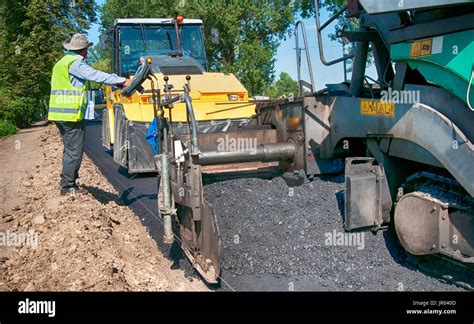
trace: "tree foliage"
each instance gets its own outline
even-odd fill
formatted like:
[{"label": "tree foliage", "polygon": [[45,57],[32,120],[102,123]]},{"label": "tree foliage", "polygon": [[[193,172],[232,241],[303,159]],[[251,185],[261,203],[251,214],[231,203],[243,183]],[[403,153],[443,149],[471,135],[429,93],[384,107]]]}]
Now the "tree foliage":
[{"label": "tree foliage", "polygon": [[25,126],[33,120],[45,114],[49,97],[51,73],[53,65],[63,56],[62,42],[76,32],[85,32],[92,22],[96,21],[96,6],[94,0],[1,0],[0,5],[1,26],[0,33],[0,90],[2,105],[0,105],[0,119],[9,119],[19,126]]},{"label": "tree foliage", "polygon": [[266,88],[265,95],[273,99],[283,97],[288,97],[297,96],[298,92],[298,84],[296,80],[293,80],[289,74],[285,72],[281,72],[278,80],[272,84],[267,90]]}]

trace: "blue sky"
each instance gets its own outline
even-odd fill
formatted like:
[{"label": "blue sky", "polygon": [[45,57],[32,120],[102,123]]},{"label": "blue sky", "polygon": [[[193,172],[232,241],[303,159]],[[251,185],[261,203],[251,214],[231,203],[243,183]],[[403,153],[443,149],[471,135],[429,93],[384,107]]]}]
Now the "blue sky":
[{"label": "blue sky", "polygon": [[[343,67],[342,63],[336,64],[332,66],[325,66],[320,62],[315,25],[315,18],[303,19],[305,27],[308,41],[308,45],[313,69],[313,73],[316,85],[316,89],[320,89],[329,83],[339,83],[343,81]],[[293,79],[297,80],[295,40],[293,35],[280,43],[276,56],[275,73],[277,79],[281,72],[288,72]],[[330,60],[342,56],[342,45],[336,41],[331,41],[327,35],[334,32],[335,21],[325,29],[323,33],[323,48],[326,60]],[[99,25],[94,23],[89,31],[89,39],[96,44],[99,40]],[[305,57],[303,51],[302,62],[302,80],[310,81]],[[370,66],[365,73],[376,80],[376,74],[374,66]],[[323,10],[321,19],[325,22],[328,18],[328,13]],[[100,6],[106,1],[104,0],[98,0],[96,1]],[[303,40],[300,37],[300,48],[303,44]]]}]

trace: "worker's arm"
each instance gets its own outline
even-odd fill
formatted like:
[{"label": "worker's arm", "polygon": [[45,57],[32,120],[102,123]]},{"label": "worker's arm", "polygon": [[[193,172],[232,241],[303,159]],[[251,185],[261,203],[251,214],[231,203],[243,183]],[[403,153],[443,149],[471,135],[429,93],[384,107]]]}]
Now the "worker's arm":
[{"label": "worker's arm", "polygon": [[69,69],[69,73],[74,76],[80,79],[86,80],[98,83],[103,83],[111,85],[116,85],[121,84],[127,86],[131,81],[125,78],[120,77],[115,74],[111,74],[96,70],[90,66],[82,60],[77,60],[72,63]]}]

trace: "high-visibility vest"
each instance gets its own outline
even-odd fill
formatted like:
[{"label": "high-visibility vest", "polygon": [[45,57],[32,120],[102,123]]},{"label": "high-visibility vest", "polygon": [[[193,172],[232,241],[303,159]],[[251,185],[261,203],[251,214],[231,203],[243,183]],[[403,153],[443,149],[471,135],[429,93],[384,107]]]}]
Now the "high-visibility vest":
[{"label": "high-visibility vest", "polygon": [[88,87],[86,81],[81,89],[73,86],[70,81],[69,68],[72,63],[80,58],[73,55],[67,54],[54,65],[51,81],[51,89],[49,105],[48,119],[54,121],[58,121],[79,122],[84,118],[84,114],[86,110],[86,98]]}]

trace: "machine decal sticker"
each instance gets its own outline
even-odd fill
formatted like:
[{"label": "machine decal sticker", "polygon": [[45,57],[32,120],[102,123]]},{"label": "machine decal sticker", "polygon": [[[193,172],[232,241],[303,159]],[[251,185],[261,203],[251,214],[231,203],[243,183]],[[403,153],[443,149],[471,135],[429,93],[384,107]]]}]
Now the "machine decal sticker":
[{"label": "machine decal sticker", "polygon": [[394,118],[395,114],[395,104],[393,103],[376,101],[374,100],[361,100],[360,105],[360,113],[363,115],[377,116],[384,117],[389,117]]}]

